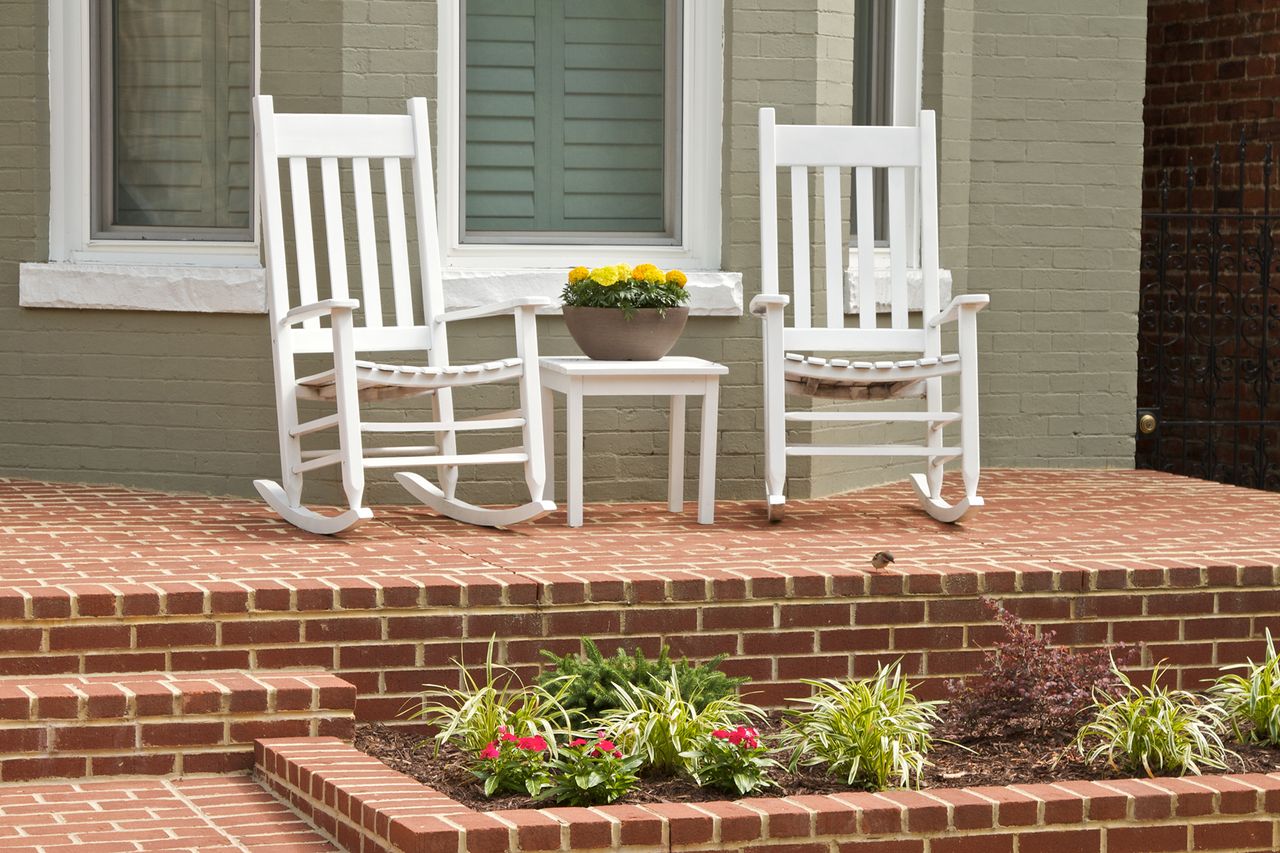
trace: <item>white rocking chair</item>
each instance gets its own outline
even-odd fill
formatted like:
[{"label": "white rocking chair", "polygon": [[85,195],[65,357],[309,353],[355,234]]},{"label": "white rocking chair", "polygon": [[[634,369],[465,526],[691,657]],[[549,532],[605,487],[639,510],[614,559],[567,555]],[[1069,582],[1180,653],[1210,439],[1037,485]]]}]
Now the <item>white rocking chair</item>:
[{"label": "white rocking chair", "polygon": [[[784,514],[787,456],[924,457],[926,471],[911,478],[924,510],[939,521],[954,522],[984,503],[977,493],[979,467],[976,315],[989,301],[988,295],[959,295],[940,311],[936,166],[933,112],[922,111],[918,127],[875,127],[776,125],[774,109],[760,109],[759,140],[762,266],[762,293],[751,301],[750,311],[763,319],[766,492],[770,520],[780,520]],[[786,423],[858,423],[891,421],[918,423],[924,427],[923,444],[843,445],[786,444]],[[826,325],[815,325],[811,312],[808,168],[822,170]],[[858,254],[858,327],[845,328],[843,223],[841,213],[841,170],[853,169]],[[873,169],[886,169],[891,313],[889,327],[878,326],[875,266]],[[777,168],[789,166],[792,210],[793,296],[779,293]],[[923,321],[913,328],[908,309],[908,259],[913,253],[906,218],[907,187],[919,186]],[[785,410],[786,394],[859,402],[924,397],[925,411],[879,411]],[[952,505],[941,494],[945,462],[959,457],[966,496]],[[942,379],[959,376],[959,410],[943,411]],[[957,321],[959,353],[942,353],[940,326]],[[959,445],[944,444],[944,426],[959,426]],[[784,317],[790,303],[791,325]]]},{"label": "white rocking chair", "polygon": [[[395,476],[416,499],[446,516],[477,525],[503,526],[538,518],[556,507],[543,497],[545,479],[535,309],[549,300],[529,298],[473,309],[444,312],[426,100],[410,99],[407,115],[274,114],[271,96],[258,96],[254,101],[258,171],[266,255],[282,474],[280,483],[262,479],[253,483],[266,502],[287,521],[314,534],[341,534],[373,516],[362,503],[366,468],[437,467],[440,485],[405,470]],[[515,321],[515,357],[464,366],[450,364],[446,329],[454,321],[511,313]],[[530,501],[509,509],[482,508],[455,498],[459,466],[471,464],[522,464]],[[463,420],[455,419],[452,395],[456,388],[513,380],[519,383],[520,409]],[[303,478],[308,472],[339,464],[348,508],[332,516],[302,506]],[[432,396],[434,418],[417,422],[366,421],[362,417],[361,402]],[[349,210],[354,208],[362,300],[350,299],[340,160],[350,162]],[[401,164],[409,163],[424,319],[417,323],[411,284]],[[308,160],[318,160],[329,274],[316,276]],[[521,446],[481,453],[459,453],[458,432],[517,428],[521,431]],[[436,443],[393,447],[363,447],[364,433],[432,433]],[[426,365],[383,364],[356,358],[359,352],[425,350]],[[286,245],[280,173],[282,160],[288,164],[294,237],[293,270]],[[312,375],[296,377],[295,355],[331,353],[332,367]],[[336,412],[299,422],[299,400],[333,401]],[[302,437],[336,429],[337,448],[304,451]],[[371,160],[382,174],[385,221],[375,221]],[[383,263],[389,268],[393,295],[392,318],[384,317],[380,276]],[[291,271],[301,304],[291,308],[289,286]],[[318,278],[328,278],[328,298],[319,293]]]}]

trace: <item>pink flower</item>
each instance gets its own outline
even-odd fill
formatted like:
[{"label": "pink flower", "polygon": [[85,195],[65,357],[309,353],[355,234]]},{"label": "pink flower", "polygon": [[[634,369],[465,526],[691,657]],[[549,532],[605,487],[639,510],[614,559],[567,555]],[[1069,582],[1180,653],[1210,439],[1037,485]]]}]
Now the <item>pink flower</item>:
[{"label": "pink flower", "polygon": [[507,742],[517,742],[521,739],[514,734],[506,731],[501,731],[501,740]]},{"label": "pink flower", "polygon": [[612,754],[614,758],[619,758],[619,759],[623,757],[621,751],[615,749]]},{"label": "pink flower", "polygon": [[541,752],[547,750],[547,744],[544,738],[540,736],[533,736],[518,739],[518,745],[519,749],[523,750]]},{"label": "pink flower", "polygon": [[568,747],[575,748],[587,745],[588,741],[582,738],[575,738],[569,742]]},{"label": "pink flower", "polygon": [[614,753],[618,752],[616,744],[609,740],[601,738],[598,739],[592,754],[595,756],[601,756],[610,753]]},{"label": "pink flower", "polygon": [[483,759],[490,760],[497,759],[501,754],[496,741],[490,741],[480,753],[480,757]]}]

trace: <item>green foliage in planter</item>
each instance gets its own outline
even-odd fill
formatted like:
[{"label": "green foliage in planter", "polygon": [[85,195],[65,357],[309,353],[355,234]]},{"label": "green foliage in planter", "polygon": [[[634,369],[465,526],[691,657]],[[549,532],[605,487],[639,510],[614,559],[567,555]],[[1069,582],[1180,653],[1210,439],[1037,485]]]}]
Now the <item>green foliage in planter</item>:
[{"label": "green foliage in planter", "polygon": [[574,709],[574,722],[584,727],[609,711],[623,707],[618,688],[634,686],[656,691],[669,678],[673,669],[682,695],[699,711],[720,698],[735,696],[739,687],[749,679],[730,677],[717,669],[726,657],[721,655],[701,664],[692,664],[687,659],[671,660],[668,647],[663,646],[656,660],[648,660],[640,649],[636,649],[629,655],[619,648],[612,657],[605,657],[591,639],[583,637],[584,657],[574,654],[558,656],[546,650],[541,652],[555,670],[541,674],[537,682],[545,687],[562,680],[566,685],[562,705]]},{"label": "green foliage in planter", "polygon": [[549,799],[560,805],[571,806],[591,806],[612,803],[628,793],[637,781],[643,758],[638,755],[627,756],[612,742],[600,736],[592,740],[577,738],[560,747],[558,757],[549,762],[551,773],[548,783],[539,795],[538,799]]},{"label": "green foliage in planter", "polygon": [[1262,662],[1255,664],[1251,659],[1246,663],[1223,668],[1243,670],[1243,674],[1225,674],[1217,679],[1209,692],[1229,715],[1234,732],[1238,740],[1280,746],[1280,656],[1268,628],[1266,632],[1267,653]]},{"label": "green foliage in planter", "polygon": [[478,753],[506,732],[518,737],[543,737],[553,751],[557,733],[570,728],[570,712],[564,703],[569,684],[566,679],[550,679],[537,685],[525,686],[511,668],[494,663],[494,642],[492,638],[488,646],[482,677],[477,680],[463,662],[453,659],[459,674],[460,689],[439,685],[427,685],[419,706],[408,713],[409,719],[421,720],[435,729],[436,749],[450,740],[468,752]]},{"label": "green foliage in planter", "polygon": [[1237,757],[1224,744],[1220,734],[1226,727],[1226,713],[1216,702],[1186,691],[1161,687],[1156,683],[1165,669],[1158,665],[1154,668],[1149,686],[1136,686],[1113,665],[1122,692],[1118,699],[1100,691],[1095,699],[1096,718],[1079,729],[1075,743],[1089,762],[1104,758],[1109,765],[1131,772],[1144,771],[1150,778],[1162,773],[1200,774],[1202,768],[1228,770],[1227,759]]},{"label": "green foliage in planter", "polygon": [[825,766],[828,772],[850,784],[877,790],[893,785],[901,787],[918,786],[933,739],[932,730],[939,721],[938,707],[945,702],[917,700],[901,671],[901,661],[882,667],[870,679],[804,681],[815,690],[810,698],[795,700],[799,707],[787,713],[782,741],[791,750],[790,765]]},{"label": "green foliage in planter", "polygon": [[663,681],[653,690],[638,685],[621,685],[618,691],[620,707],[605,713],[600,720],[605,729],[626,752],[643,756],[645,767],[659,773],[673,773],[691,770],[688,754],[715,731],[732,728],[765,718],[762,710],[741,700],[735,695],[722,696],[705,702],[699,707],[682,688],[673,667],[667,680]]},{"label": "green foliage in planter", "polygon": [[568,282],[560,293],[563,304],[572,307],[620,308],[628,319],[639,309],[657,309],[661,312],[680,306],[689,300],[689,294],[685,287],[688,278],[679,270],[662,271],[652,264],[642,264],[632,268],[622,263],[589,270],[583,266],[570,270]]}]

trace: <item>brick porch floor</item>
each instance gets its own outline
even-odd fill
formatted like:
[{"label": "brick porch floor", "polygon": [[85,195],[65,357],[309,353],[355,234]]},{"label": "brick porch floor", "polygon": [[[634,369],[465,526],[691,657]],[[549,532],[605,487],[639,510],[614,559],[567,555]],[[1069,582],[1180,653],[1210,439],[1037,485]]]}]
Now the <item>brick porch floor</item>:
[{"label": "brick porch floor", "polygon": [[918,510],[907,483],[896,483],[834,498],[792,503],[784,524],[768,525],[759,502],[720,502],[715,526],[703,526],[651,504],[591,505],[584,529],[568,529],[561,511],[537,523],[499,531],[461,525],[412,506],[375,506],[375,519],[344,539],[311,536],[282,523],[259,501],[171,494],[114,487],[0,479],[0,598],[99,594],[219,592],[414,585],[425,583],[553,583],[558,580],[678,580],[865,572],[871,552],[891,547],[899,561],[887,574],[985,573],[993,570],[1073,572],[1280,565],[1280,496],[1148,471],[998,470],[984,473],[985,510],[959,526],[939,525]]},{"label": "brick porch floor", "polygon": [[123,853],[148,850],[193,851],[200,853],[318,853],[337,849],[247,775],[177,779],[132,779],[0,786],[0,848],[10,853]]}]

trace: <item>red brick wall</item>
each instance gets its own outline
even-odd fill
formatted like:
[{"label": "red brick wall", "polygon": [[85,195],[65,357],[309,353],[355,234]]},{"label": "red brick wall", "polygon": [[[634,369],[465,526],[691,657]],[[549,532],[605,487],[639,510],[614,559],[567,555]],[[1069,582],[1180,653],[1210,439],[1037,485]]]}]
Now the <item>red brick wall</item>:
[{"label": "red brick wall", "polygon": [[[1147,74],[1145,106],[1144,209],[1150,210],[1159,204],[1155,193],[1161,168],[1182,169],[1190,156],[1201,166],[1209,163],[1214,143],[1222,144],[1224,159],[1233,170],[1236,157],[1235,146],[1243,129],[1248,139],[1261,142],[1280,139],[1280,60],[1280,5],[1273,0],[1150,0],[1148,5]],[[1255,165],[1248,171],[1246,184],[1256,187],[1261,183],[1261,169]],[[1249,195],[1246,206],[1256,206],[1261,200]],[[1182,174],[1174,173],[1175,197]],[[1230,181],[1235,184],[1235,171],[1230,171]]]}]

